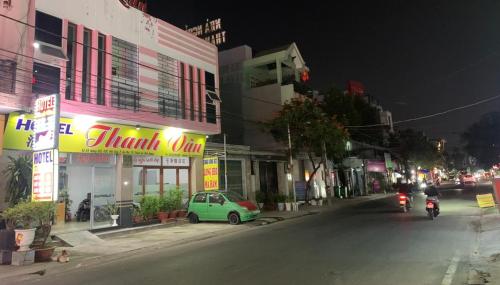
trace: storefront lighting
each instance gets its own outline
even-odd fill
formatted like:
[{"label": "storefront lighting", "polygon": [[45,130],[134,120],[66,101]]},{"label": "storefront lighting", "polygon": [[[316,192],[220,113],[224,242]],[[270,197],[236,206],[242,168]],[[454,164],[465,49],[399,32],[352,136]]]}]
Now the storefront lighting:
[{"label": "storefront lighting", "polygon": [[124,186],[128,186],[129,182],[127,181],[125,181],[123,182]]},{"label": "storefront lighting", "polygon": [[35,49],[39,49],[40,48],[40,44],[38,42],[34,42],[33,45],[33,46]]},{"label": "storefront lighting", "polygon": [[288,181],[292,181],[292,174],[291,173],[287,173],[287,177]]},{"label": "storefront lighting", "polygon": [[136,129],[137,131],[141,130],[141,127],[138,125],[136,125]]},{"label": "storefront lighting", "polygon": [[85,132],[94,124],[98,121],[98,118],[96,117],[85,115],[77,115],[75,118],[73,123],[75,127],[75,129],[80,131]]},{"label": "storefront lighting", "polygon": [[308,181],[310,176],[309,172],[307,171],[305,171],[305,180]]},{"label": "storefront lighting", "polygon": [[180,128],[170,127],[165,130],[164,134],[167,139],[175,139],[179,137],[183,134],[184,130]]}]

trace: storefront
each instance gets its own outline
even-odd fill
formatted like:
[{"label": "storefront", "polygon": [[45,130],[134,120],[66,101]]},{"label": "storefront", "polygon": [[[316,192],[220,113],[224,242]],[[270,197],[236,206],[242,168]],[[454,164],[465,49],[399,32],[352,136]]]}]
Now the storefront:
[{"label": "storefront", "polygon": [[[191,195],[192,165],[197,160],[201,160],[205,145],[205,136],[181,132],[177,129],[159,129],[139,128],[90,120],[61,118],[59,145],[59,171],[58,216],[56,220],[55,232],[102,228],[111,226],[108,205],[116,205],[122,208],[126,207],[130,208],[134,202],[138,202],[146,195],[162,195],[173,189],[182,189],[185,203]],[[4,148],[11,154],[25,155],[30,149],[33,138],[33,121],[30,116],[11,113],[8,119],[5,131]],[[131,224],[130,215],[122,214],[119,221],[122,225]],[[7,165],[0,165],[4,169]]]}]

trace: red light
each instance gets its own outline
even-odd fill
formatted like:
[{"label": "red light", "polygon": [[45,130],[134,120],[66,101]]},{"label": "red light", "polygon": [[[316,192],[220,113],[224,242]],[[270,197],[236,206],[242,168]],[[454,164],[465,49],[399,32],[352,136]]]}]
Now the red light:
[{"label": "red light", "polygon": [[398,197],[402,200],[406,199],[406,196],[405,195],[401,195]]}]

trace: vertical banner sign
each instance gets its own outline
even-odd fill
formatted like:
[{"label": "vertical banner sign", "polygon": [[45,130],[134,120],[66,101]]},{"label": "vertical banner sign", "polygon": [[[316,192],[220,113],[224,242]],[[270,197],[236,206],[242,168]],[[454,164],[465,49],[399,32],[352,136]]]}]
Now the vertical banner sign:
[{"label": "vertical banner sign", "polygon": [[33,150],[38,151],[51,149],[55,149],[58,147],[59,125],[59,120],[57,94],[36,99],[34,110],[34,125]]},{"label": "vertical banner sign", "polygon": [[53,201],[57,200],[58,174],[58,154],[57,150],[46,150],[33,153],[33,164],[32,187],[32,201],[36,202],[49,201]]},{"label": "vertical banner sign", "polygon": [[386,169],[393,169],[393,165],[391,157],[391,154],[389,153],[384,153],[384,154]]},{"label": "vertical banner sign", "polygon": [[219,168],[218,157],[208,157],[204,158],[204,190],[207,191],[218,190],[219,188]]},{"label": "vertical banner sign", "polygon": [[33,154],[32,189],[32,201],[38,202],[45,201],[56,201],[58,197],[58,157],[59,127],[59,109],[58,94],[54,94],[36,99],[34,109],[34,122],[32,142]]}]

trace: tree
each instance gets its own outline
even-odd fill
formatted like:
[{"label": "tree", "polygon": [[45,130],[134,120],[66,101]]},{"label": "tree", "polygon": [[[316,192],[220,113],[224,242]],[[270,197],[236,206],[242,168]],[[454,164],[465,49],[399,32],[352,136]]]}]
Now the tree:
[{"label": "tree", "polygon": [[[326,114],[330,116],[336,116],[339,122],[346,126],[348,125],[355,126],[380,124],[379,111],[367,102],[364,97],[357,95],[345,94],[337,88],[333,88],[324,94],[324,99],[321,105],[320,105]],[[370,127],[361,129],[351,128],[349,131],[351,138],[355,140],[373,144],[373,143],[381,145],[383,141],[382,127]]]},{"label": "tree", "polygon": [[411,162],[425,169],[430,169],[437,165],[442,164],[442,157],[433,143],[429,141],[427,137],[421,132],[411,129],[407,129],[398,132],[398,133],[390,138],[390,145],[401,157],[407,170],[409,169],[409,163]]},{"label": "tree", "polygon": [[465,144],[464,148],[467,153],[477,159],[479,165],[484,168],[488,168],[500,161],[500,131],[500,112],[492,112],[482,116],[479,121],[468,127],[462,135],[462,139]]},{"label": "tree", "polygon": [[[274,138],[285,145],[288,145],[288,129],[290,129],[290,136],[292,147],[292,154],[296,155],[297,153],[302,152],[306,154],[314,169],[306,182],[306,202],[308,199],[308,194],[311,187],[311,182],[314,176],[321,166],[325,164],[323,153],[323,148],[325,149],[327,157],[331,159],[337,159],[341,157],[345,150],[345,144],[347,137],[347,132],[339,122],[334,117],[326,115],[320,107],[317,101],[306,98],[302,99],[294,99],[290,102],[283,105],[283,109],[278,113],[276,117],[266,123]],[[315,158],[320,158],[319,163]]]}]

